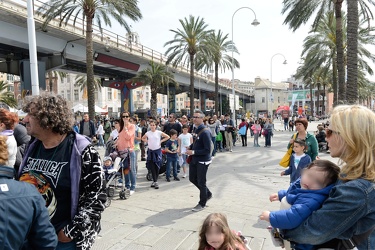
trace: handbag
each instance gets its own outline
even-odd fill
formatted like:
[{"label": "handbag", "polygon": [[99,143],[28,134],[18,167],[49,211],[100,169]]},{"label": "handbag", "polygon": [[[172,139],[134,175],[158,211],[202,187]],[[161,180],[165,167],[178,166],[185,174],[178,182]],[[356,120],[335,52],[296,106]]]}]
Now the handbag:
[{"label": "handbag", "polygon": [[[285,168],[289,167],[290,163],[290,159],[293,149],[293,144],[291,144],[289,148],[285,154],[282,158],[279,163],[279,165]],[[293,140],[295,140],[297,135],[297,134],[296,132],[293,136]]]},{"label": "handbag", "polygon": [[263,129],[262,134],[264,136],[266,136],[268,134],[268,130],[267,129]]},{"label": "handbag", "polygon": [[186,160],[186,163],[189,164],[190,164],[190,163],[192,160],[192,155],[189,155]]},{"label": "handbag", "polygon": [[246,135],[247,128],[245,127],[247,126],[244,126],[240,128],[238,132],[240,135]]}]

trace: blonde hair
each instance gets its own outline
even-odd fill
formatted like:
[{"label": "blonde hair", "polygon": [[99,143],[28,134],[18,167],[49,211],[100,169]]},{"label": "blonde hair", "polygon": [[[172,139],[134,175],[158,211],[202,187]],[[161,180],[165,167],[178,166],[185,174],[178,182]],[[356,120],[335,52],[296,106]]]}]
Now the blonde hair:
[{"label": "blonde hair", "polygon": [[200,237],[198,250],[203,250],[207,248],[205,247],[209,247],[211,246],[207,243],[206,234],[211,226],[217,226],[221,231],[224,235],[224,241],[222,245],[221,245],[219,249],[222,250],[234,250],[238,248],[237,246],[242,244],[244,249],[245,247],[243,241],[233,232],[230,229],[225,215],[221,213],[213,213],[209,215],[206,218],[203,223],[200,231],[199,236]]},{"label": "blonde hair", "polygon": [[343,151],[340,157],[340,164],[344,164],[341,172],[341,179],[347,181],[362,178],[374,182],[375,180],[375,121],[375,113],[366,107],[358,105],[342,105],[334,108],[331,117],[331,128],[339,133],[339,135],[343,141]]},{"label": "blonde hair", "polygon": [[8,150],[6,142],[7,140],[7,136],[0,136],[0,165],[5,165],[7,163],[8,159]]}]

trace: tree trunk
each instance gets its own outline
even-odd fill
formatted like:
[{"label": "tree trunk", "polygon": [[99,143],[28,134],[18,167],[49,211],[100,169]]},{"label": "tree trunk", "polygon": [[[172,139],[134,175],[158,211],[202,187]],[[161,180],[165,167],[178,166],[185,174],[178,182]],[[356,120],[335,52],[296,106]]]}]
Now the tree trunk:
[{"label": "tree trunk", "polygon": [[358,102],[358,28],[359,24],[358,11],[358,0],[347,0],[347,100],[349,104],[354,104]]},{"label": "tree trunk", "polygon": [[338,95],[338,87],[337,70],[337,66],[336,57],[335,55],[332,61],[332,72],[333,70],[332,79],[332,85],[334,94],[334,98],[333,102],[334,106],[338,105],[339,100]]},{"label": "tree trunk", "polygon": [[325,103],[326,89],[326,83],[323,83],[323,98],[322,102],[323,100],[322,109],[322,115],[325,115],[326,111],[325,113]]},{"label": "tree trunk", "polygon": [[151,115],[153,119],[156,119],[157,117],[157,88],[154,83],[151,83],[150,87],[151,91],[150,107],[151,111]]},{"label": "tree trunk", "polygon": [[92,28],[92,24],[93,20],[91,16],[86,16],[86,57],[87,79],[87,83],[88,101],[88,105],[89,117],[92,121],[95,117],[95,97],[94,78],[93,55],[93,46],[92,35],[93,33]]},{"label": "tree trunk", "polygon": [[192,117],[194,113],[195,108],[194,103],[195,96],[194,91],[194,54],[190,54],[190,117]]},{"label": "tree trunk", "polygon": [[340,96],[341,102],[339,103],[345,103],[346,101],[346,88],[345,75],[344,54],[343,38],[342,23],[342,16],[341,9],[343,0],[337,0],[335,4],[336,27],[336,38],[337,58],[338,80],[339,87],[339,91],[338,96]]},{"label": "tree trunk", "polygon": [[321,114],[319,114],[320,102],[320,89],[321,83],[319,82],[317,82],[317,93],[315,93],[315,97],[317,94],[317,101],[316,114],[319,115]]},{"label": "tree trunk", "polygon": [[218,63],[215,63],[215,115],[219,116],[218,115],[219,111],[219,86],[218,69]]},{"label": "tree trunk", "polygon": [[313,82],[311,78],[310,81],[310,115],[313,116],[314,110],[313,111],[314,106],[313,95]]}]

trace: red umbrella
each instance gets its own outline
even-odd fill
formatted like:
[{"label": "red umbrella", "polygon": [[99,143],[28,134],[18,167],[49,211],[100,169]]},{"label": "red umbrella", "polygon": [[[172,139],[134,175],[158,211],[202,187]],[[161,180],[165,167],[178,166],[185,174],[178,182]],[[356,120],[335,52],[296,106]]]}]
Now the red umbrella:
[{"label": "red umbrella", "polygon": [[276,113],[277,113],[281,112],[285,110],[285,111],[289,111],[290,110],[289,106],[279,106],[276,111]]}]

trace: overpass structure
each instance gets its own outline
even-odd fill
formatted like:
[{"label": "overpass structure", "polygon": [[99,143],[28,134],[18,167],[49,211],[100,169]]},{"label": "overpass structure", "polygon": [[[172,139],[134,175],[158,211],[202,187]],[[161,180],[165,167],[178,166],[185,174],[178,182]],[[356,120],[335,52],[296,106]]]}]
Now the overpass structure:
[{"label": "overpass structure", "polygon": [[[100,31],[99,27],[93,25],[94,67],[95,76],[102,78],[104,86],[121,89],[123,93],[122,97],[130,103],[132,98],[130,89],[140,86],[126,81],[148,66],[149,60],[165,65],[167,58],[161,53],[140,44],[132,34],[124,36],[105,30]],[[43,18],[38,9],[44,5],[41,1],[35,0],[34,10],[35,26],[40,83],[45,89],[45,71],[56,70],[69,72],[86,73],[85,25],[83,20],[69,21],[61,25],[59,20],[52,20],[47,26],[43,27]],[[12,74],[21,76],[22,85],[24,89],[31,89],[29,81],[25,81],[27,77],[29,61],[27,26],[27,0],[0,0],[0,72]],[[205,107],[205,98],[214,99],[214,80],[201,72],[196,72],[195,83],[196,92],[194,96],[198,97],[198,90],[201,94],[201,106]],[[178,88],[170,87],[171,95],[183,92],[189,92],[190,80],[190,71],[187,65],[180,65],[175,68],[168,68],[174,75],[175,79],[179,84]],[[230,80],[219,83],[221,95],[227,95],[231,94],[232,89]],[[250,102],[250,97],[248,93],[236,89],[236,94],[241,95],[245,102]],[[159,93],[166,94],[166,88],[162,88]]]}]

